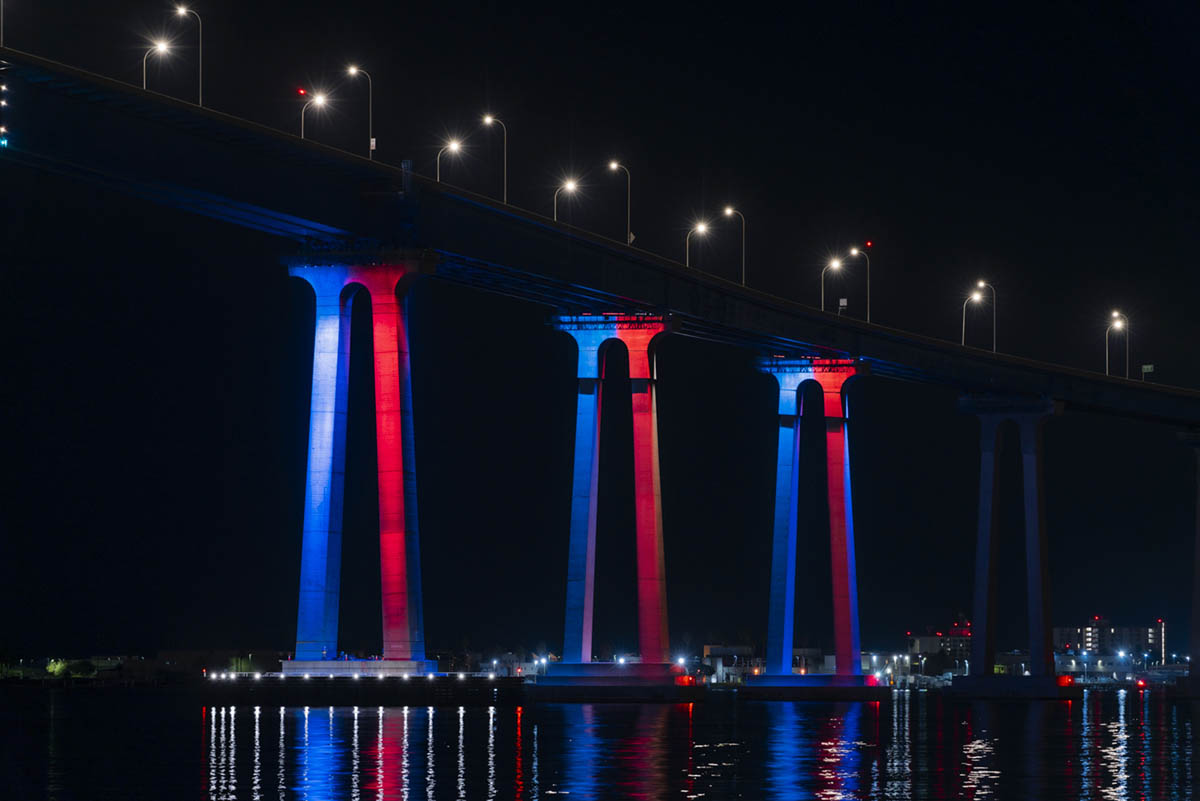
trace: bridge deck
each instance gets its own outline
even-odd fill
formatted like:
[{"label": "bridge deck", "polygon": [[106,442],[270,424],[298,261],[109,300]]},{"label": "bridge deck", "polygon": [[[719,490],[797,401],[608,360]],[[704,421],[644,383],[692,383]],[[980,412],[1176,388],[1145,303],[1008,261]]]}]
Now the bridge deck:
[{"label": "bridge deck", "polygon": [[760,352],[862,359],[876,376],[947,384],[965,393],[1011,395],[1053,399],[1065,408],[1132,418],[1200,431],[1200,392],[1103,376],[1095,373],[976,349],[838,316],[732,283],[609,239],[408,172],[221,113],[9,49],[0,49],[0,69],[13,90],[8,148],[0,149],[0,163],[62,174],[279,237],[281,260],[336,258],[347,253],[376,258],[392,250],[421,254],[436,278],[537,302],[564,313],[643,311],[670,315],[679,334],[740,345]]}]

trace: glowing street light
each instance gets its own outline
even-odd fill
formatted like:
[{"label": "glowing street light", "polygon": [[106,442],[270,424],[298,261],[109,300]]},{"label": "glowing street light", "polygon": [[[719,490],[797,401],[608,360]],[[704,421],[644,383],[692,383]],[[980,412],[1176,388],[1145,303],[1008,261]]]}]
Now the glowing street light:
[{"label": "glowing street light", "polygon": [[[323,93],[317,93],[302,106],[301,116],[300,135],[303,140],[305,137],[305,113],[309,107],[314,105],[321,109],[327,103],[327,96]],[[298,91],[302,95],[306,94],[304,89]]]},{"label": "glowing street light", "polygon": [[[866,321],[870,323],[870,262],[868,253],[865,248],[861,249],[857,247],[853,247],[850,251],[850,256],[857,256],[861,255],[865,260],[867,269],[866,276]],[[869,240],[865,245],[868,247],[872,246]]]},{"label": "glowing street light", "polygon": [[352,77],[356,77],[361,74],[366,77],[368,85],[368,135],[369,139],[368,156],[369,160],[373,160],[373,156],[376,146],[376,141],[373,135],[373,85],[371,77],[368,72],[354,65],[348,66],[347,73]]},{"label": "glowing street light", "polygon": [[183,5],[176,6],[176,15],[181,18],[190,15],[195,17],[198,25],[198,79],[199,83],[198,100],[198,105],[203,107],[203,49],[202,22],[199,14],[195,11]]},{"label": "glowing street light", "polygon": [[486,114],[483,118],[483,123],[488,126],[495,124],[499,125],[502,131],[503,151],[503,172],[502,201],[507,205],[507,129],[503,122],[491,114]]},{"label": "glowing street light", "polygon": [[1129,374],[1129,344],[1131,333],[1129,321],[1127,317],[1115,309],[1111,314],[1112,321],[1106,330],[1105,339],[1105,369],[1106,375],[1110,375],[1109,362],[1109,334],[1114,329],[1123,333],[1125,341],[1125,376],[1128,380]]},{"label": "glowing street light", "polygon": [[456,139],[450,139],[438,152],[435,161],[435,178],[440,183],[440,160],[443,153],[447,151],[453,154],[458,154],[461,150],[461,141]]},{"label": "glowing street light", "polygon": [[557,206],[559,194],[565,190],[569,194],[573,194],[578,188],[578,184],[576,180],[572,179],[567,179],[564,183],[557,188],[553,197],[553,219],[557,222]]},{"label": "glowing street light", "polygon": [[746,223],[744,215],[738,210],[732,206],[727,205],[724,209],[724,215],[727,217],[737,216],[741,222],[741,285],[746,286],[746,269],[745,246]]},{"label": "glowing street light", "polygon": [[151,54],[164,55],[169,52],[170,46],[166,40],[156,40],[153,44],[146,52],[143,59],[143,90],[147,89],[147,63],[148,59]]},{"label": "glowing street light", "polygon": [[631,176],[627,167],[616,160],[611,160],[608,165],[608,169],[613,172],[620,170],[625,173],[627,181],[627,198],[626,209],[627,213],[626,236],[626,244],[631,246],[633,239],[630,222],[631,206]]},{"label": "glowing street light", "polygon": [[821,272],[821,279],[820,283],[821,287],[821,302],[820,307],[823,312],[825,309],[825,275],[830,269],[837,271],[841,269],[842,264],[839,259],[832,259]]},{"label": "glowing street light", "polygon": [[993,310],[993,335],[992,352],[996,353],[996,315],[997,311],[996,306],[996,291],[993,285],[983,280],[978,280],[977,285],[979,290],[987,289],[990,290]]},{"label": "glowing street light", "polygon": [[701,221],[695,224],[691,230],[689,230],[685,238],[685,266],[690,266],[690,240],[693,234],[697,234],[701,236],[706,235],[708,231],[708,223]]},{"label": "glowing street light", "polygon": [[966,311],[967,304],[971,302],[979,303],[982,299],[982,292],[976,291],[969,295],[967,299],[964,301],[962,309],[962,336],[960,344],[965,345],[965,333]]}]

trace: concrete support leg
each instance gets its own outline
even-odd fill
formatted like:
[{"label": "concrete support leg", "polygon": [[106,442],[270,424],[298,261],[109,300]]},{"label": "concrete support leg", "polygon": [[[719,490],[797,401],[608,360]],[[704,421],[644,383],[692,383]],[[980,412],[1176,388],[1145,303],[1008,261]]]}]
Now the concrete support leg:
[{"label": "concrete support leg", "polygon": [[662,317],[588,315],[556,318],[554,325],[574,337],[579,349],[576,430],[563,661],[567,663],[589,662],[591,658],[592,616],[594,594],[595,538],[600,420],[600,382],[605,344],[617,338],[628,347],[632,390],[639,640],[643,662],[669,662],[656,410],[651,345],[653,338],[665,329]]},{"label": "concrete support leg", "polygon": [[791,675],[793,653],[799,476],[800,422],[797,388],[802,381],[813,378],[809,360],[767,360],[760,365],[761,369],[774,375],[779,385],[779,425],[776,470],[765,674],[770,675]]},{"label": "concrete support leg", "polygon": [[847,376],[843,373],[836,378],[824,378],[818,374],[825,396],[826,447],[828,502],[830,525],[836,670],[839,675],[861,675],[861,661],[851,480],[850,475],[848,406],[842,397],[841,385]]},{"label": "concrete support leg", "polygon": [[597,377],[580,377],[578,387],[566,598],[566,620],[562,661],[570,663],[586,663],[591,661],[594,590],[598,471],[601,397],[601,380]]},{"label": "concrete support leg", "polygon": [[354,290],[345,288],[345,271],[333,268],[328,271],[293,270],[291,274],[301,276],[311,284],[316,293],[316,317],[301,563],[300,587],[295,658],[299,660],[317,660],[337,657],[338,607],[339,603],[349,361],[351,306]]},{"label": "concrete support leg", "polygon": [[424,648],[416,503],[416,476],[412,438],[411,371],[405,304],[397,300],[397,286],[405,275],[402,267],[374,267],[363,277],[371,294],[374,349],[375,403],[379,502],[383,647],[383,659],[424,661]]},{"label": "concrete support leg", "polygon": [[1051,638],[1045,522],[1042,433],[1045,418],[1026,417],[1020,421],[1023,485],[1030,661],[1030,673],[1034,676],[1053,675],[1054,671]]},{"label": "concrete support leg", "polygon": [[990,675],[994,674],[995,654],[995,566],[996,542],[994,536],[997,506],[995,502],[998,489],[999,420],[992,416],[980,416],[980,448],[981,452],[974,596],[974,625],[972,629],[971,661],[979,675]]},{"label": "concrete support leg", "polygon": [[1200,671],[1200,433],[1191,433],[1181,434],[1181,439],[1192,447],[1196,457],[1196,481],[1195,548],[1190,634],[1190,663],[1189,677],[1193,689],[1193,694],[1200,690],[1200,673],[1191,671]]},{"label": "concrete support leg", "polygon": [[636,535],[639,641],[643,662],[670,662],[667,620],[665,571],[655,383],[652,378],[632,378],[632,389]]}]

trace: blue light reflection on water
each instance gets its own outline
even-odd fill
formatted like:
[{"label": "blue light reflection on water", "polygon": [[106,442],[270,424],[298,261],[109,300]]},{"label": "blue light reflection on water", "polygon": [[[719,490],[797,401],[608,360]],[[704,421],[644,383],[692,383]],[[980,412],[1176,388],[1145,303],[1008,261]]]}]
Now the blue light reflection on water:
[{"label": "blue light reflection on water", "polygon": [[522,707],[302,708],[208,707],[150,696],[116,701],[102,693],[29,696],[0,706],[0,760],[11,797],[76,798],[339,799],[477,799],[732,798],[913,799],[964,798],[1193,799],[1197,768],[1194,735],[1200,704],[1170,702],[1159,693],[1129,690],[1125,694],[1089,692],[1083,701],[1034,704],[959,703],[936,695],[896,693],[891,704],[726,702],[688,704],[534,705]]}]

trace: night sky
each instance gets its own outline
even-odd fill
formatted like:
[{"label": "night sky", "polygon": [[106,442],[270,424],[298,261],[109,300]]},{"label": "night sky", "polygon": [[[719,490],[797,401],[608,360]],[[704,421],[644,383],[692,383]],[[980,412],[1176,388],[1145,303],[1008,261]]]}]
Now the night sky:
[{"label": "night sky", "polygon": [[[366,151],[366,85],[344,75],[349,62],[371,71],[379,159],[432,175],[434,155],[449,134],[467,137],[463,158],[442,160],[444,181],[499,197],[500,136],[478,122],[489,111],[509,125],[510,202],[549,216],[554,187],[567,175],[582,180],[581,196],[560,206],[564,220],[618,240],[624,235],[624,184],[604,167],[615,156],[631,169],[636,245],[681,261],[690,222],[711,219],[713,235],[694,242],[693,266],[731,279],[738,275],[739,233],[719,212],[729,202],[747,215],[749,284],[815,306],[821,267],[854,244],[872,238],[872,319],[885,325],[957,342],[963,295],[979,277],[996,284],[1000,351],[1100,371],[1108,312],[1119,307],[1133,322],[1131,371],[1153,362],[1155,381],[1200,389],[1195,130],[1200,121],[1190,34],[1200,23],[1195,4],[1056,5],[1025,14],[1003,9],[821,6],[780,14],[775,5],[674,6],[228,2],[204,2],[205,105],[296,134],[303,87],[331,92],[332,108],[308,115],[308,137],[347,150]],[[278,244],[247,232],[0,163],[0,211],[6,477],[0,509],[0,574],[7,601],[0,651],[22,655],[152,652],[160,648],[290,649],[294,644],[312,334],[312,295],[277,263]],[[432,649],[561,648],[575,382],[572,340],[543,326],[546,309],[430,281],[414,290],[412,329],[427,640]],[[660,422],[670,633],[676,649],[765,639],[775,440],[775,388],[739,350],[676,338],[660,346]],[[1168,430],[1072,413],[1047,426],[1047,505],[1054,624],[1066,626],[1098,613],[1122,625],[1168,620],[1168,650],[1183,649],[1189,613],[1196,480],[1193,455]],[[897,649],[907,630],[944,625],[970,609],[978,467],[977,423],[956,413],[953,391],[870,378],[860,386],[853,452],[863,648]],[[195,30],[155,3],[6,0],[6,45],[124,81],[139,82],[146,39],[167,31],[178,49],[150,66],[151,89],[194,99]],[[378,567],[369,317],[363,304],[354,318],[341,647],[379,650]],[[606,385],[599,528],[596,649],[635,649],[632,482],[627,379]],[[822,487],[806,482],[796,645],[833,647]],[[1002,508],[1001,648],[1023,646],[1024,592],[1019,489]],[[827,290],[864,315],[864,271],[855,264]],[[970,313],[968,343],[989,343],[991,315]],[[1018,451],[1010,446],[1001,481],[1019,488]]]}]

